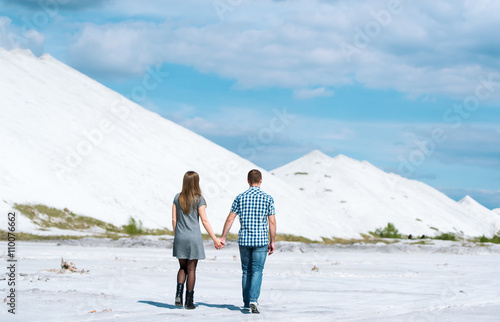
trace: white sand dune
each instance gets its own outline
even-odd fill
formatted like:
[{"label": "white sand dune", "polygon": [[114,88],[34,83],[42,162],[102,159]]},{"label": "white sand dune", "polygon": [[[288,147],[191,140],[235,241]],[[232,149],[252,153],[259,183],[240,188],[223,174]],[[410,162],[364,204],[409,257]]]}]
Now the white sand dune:
[{"label": "white sand dune", "polygon": [[491,210],[487,208],[468,195],[467,195],[458,202],[461,206],[465,208],[469,213],[478,214],[482,215],[483,218],[492,218],[490,217],[496,218],[495,213],[496,215],[495,210]]},{"label": "white sand dune", "polygon": [[[67,208],[77,214],[97,218],[116,225],[126,224],[129,217],[140,219],[147,228],[171,228],[171,202],[180,189],[183,174],[190,169],[200,172],[202,189],[208,203],[208,214],[215,231],[220,232],[234,197],[247,188],[246,173],[256,165],[196,134],[145,109],[48,55],[37,58],[30,51],[18,50],[8,51],[0,48],[0,152],[0,212],[7,213],[17,203],[41,204],[61,209]],[[300,159],[273,171],[276,175],[264,171],[263,189],[275,198],[279,233],[299,235],[318,240],[322,237],[357,237],[393,221],[403,234],[431,235],[443,232],[454,232],[471,236],[492,235],[500,226],[500,217],[490,216],[476,209],[468,210],[438,191],[422,183],[384,172],[365,161],[361,162],[341,155],[331,159],[317,150]],[[17,229],[38,234],[82,234],[54,229],[43,231],[22,215]],[[231,231],[238,232],[238,223]]]},{"label": "white sand dune", "polygon": [[492,235],[500,229],[500,219],[489,210],[469,197],[458,203],[437,190],[419,181],[407,179],[398,175],[385,172],[366,161],[360,161],[341,155],[332,158],[318,151],[314,151],[305,156],[270,172],[294,186],[312,203],[328,206],[335,215],[335,222],[345,225],[349,223],[357,228],[359,232],[373,231],[377,227],[384,227],[390,221],[403,233],[417,235],[433,235],[445,232],[450,232],[472,236],[479,236],[483,234]]},{"label": "white sand dune", "polygon": [[[215,230],[220,232],[235,196],[247,189],[246,176],[249,170],[259,167],[202,137],[145,109],[48,55],[37,58],[31,52],[22,50],[6,51],[0,47],[0,124],[0,150],[6,157],[0,158],[0,208],[10,209],[14,203],[42,204],[61,209],[67,208],[75,213],[100,219],[118,225],[126,224],[130,216],[141,219],[146,227],[153,228],[171,227],[171,204],[176,193],[180,191],[184,173],[189,170],[196,170],[201,176],[201,186],[208,203],[208,215]],[[332,227],[319,222],[311,222],[303,216],[311,209],[293,187],[261,169],[264,177],[263,190],[273,195],[280,220],[279,227],[281,233],[296,234],[312,238],[331,235]],[[39,233],[29,224],[17,227],[22,231]],[[356,235],[355,229],[343,227],[343,235]],[[315,207],[313,212],[325,212],[321,207]],[[239,231],[237,223],[231,231]]]}]

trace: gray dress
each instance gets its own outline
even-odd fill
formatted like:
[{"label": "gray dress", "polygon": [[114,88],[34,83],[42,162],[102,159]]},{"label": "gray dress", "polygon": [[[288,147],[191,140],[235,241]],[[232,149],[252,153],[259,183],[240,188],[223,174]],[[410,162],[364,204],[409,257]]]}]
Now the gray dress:
[{"label": "gray dress", "polygon": [[189,214],[184,214],[184,213],[179,203],[179,194],[177,194],[174,199],[174,204],[176,205],[177,213],[177,220],[173,248],[173,256],[179,259],[205,259],[205,255],[202,236],[200,228],[198,208],[206,204],[205,200],[202,196],[196,201],[196,205],[191,210]]}]

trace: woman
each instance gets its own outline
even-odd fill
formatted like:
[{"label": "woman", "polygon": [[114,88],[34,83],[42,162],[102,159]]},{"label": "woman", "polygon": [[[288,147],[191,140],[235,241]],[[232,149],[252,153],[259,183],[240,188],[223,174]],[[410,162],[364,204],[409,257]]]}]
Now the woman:
[{"label": "woman", "polygon": [[200,216],[204,227],[212,239],[217,250],[221,248],[221,242],[215,235],[207,218],[205,209],[207,204],[201,193],[199,185],[199,177],[197,173],[193,171],[188,171],[184,176],[182,188],[182,192],[175,196],[172,208],[172,225],[175,234],[173,248],[173,256],[178,258],[180,266],[177,277],[177,289],[175,299],[175,306],[182,306],[183,288],[187,279],[185,309],[195,309],[193,301],[196,276],[196,269],[198,260],[205,258],[203,243],[199,222]]}]

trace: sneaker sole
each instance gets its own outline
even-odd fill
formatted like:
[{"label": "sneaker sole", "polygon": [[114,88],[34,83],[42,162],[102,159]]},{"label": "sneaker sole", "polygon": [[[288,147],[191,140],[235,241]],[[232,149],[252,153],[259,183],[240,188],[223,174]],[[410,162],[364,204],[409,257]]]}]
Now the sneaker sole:
[{"label": "sneaker sole", "polygon": [[250,304],[250,308],[252,313],[255,314],[260,314],[260,312],[258,308],[255,304]]}]

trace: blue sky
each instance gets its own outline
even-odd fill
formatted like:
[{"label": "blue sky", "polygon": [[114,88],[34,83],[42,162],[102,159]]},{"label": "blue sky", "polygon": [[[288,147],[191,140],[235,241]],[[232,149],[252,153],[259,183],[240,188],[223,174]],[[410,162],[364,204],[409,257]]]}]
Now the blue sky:
[{"label": "blue sky", "polygon": [[[332,156],[340,153],[361,160],[367,160],[382,169],[422,181],[458,200],[468,194],[489,208],[500,208],[500,44],[497,33],[500,28],[500,2],[486,0],[436,1],[423,3],[406,0],[367,1],[289,0],[195,0],[189,1],[77,0],[0,0],[0,46],[7,48],[29,48],[36,54],[48,53],[111,88],[134,99],[143,106],[190,129],[270,170],[285,164],[317,148]],[[155,69],[161,76],[161,83],[138,98],[134,91]]]}]

